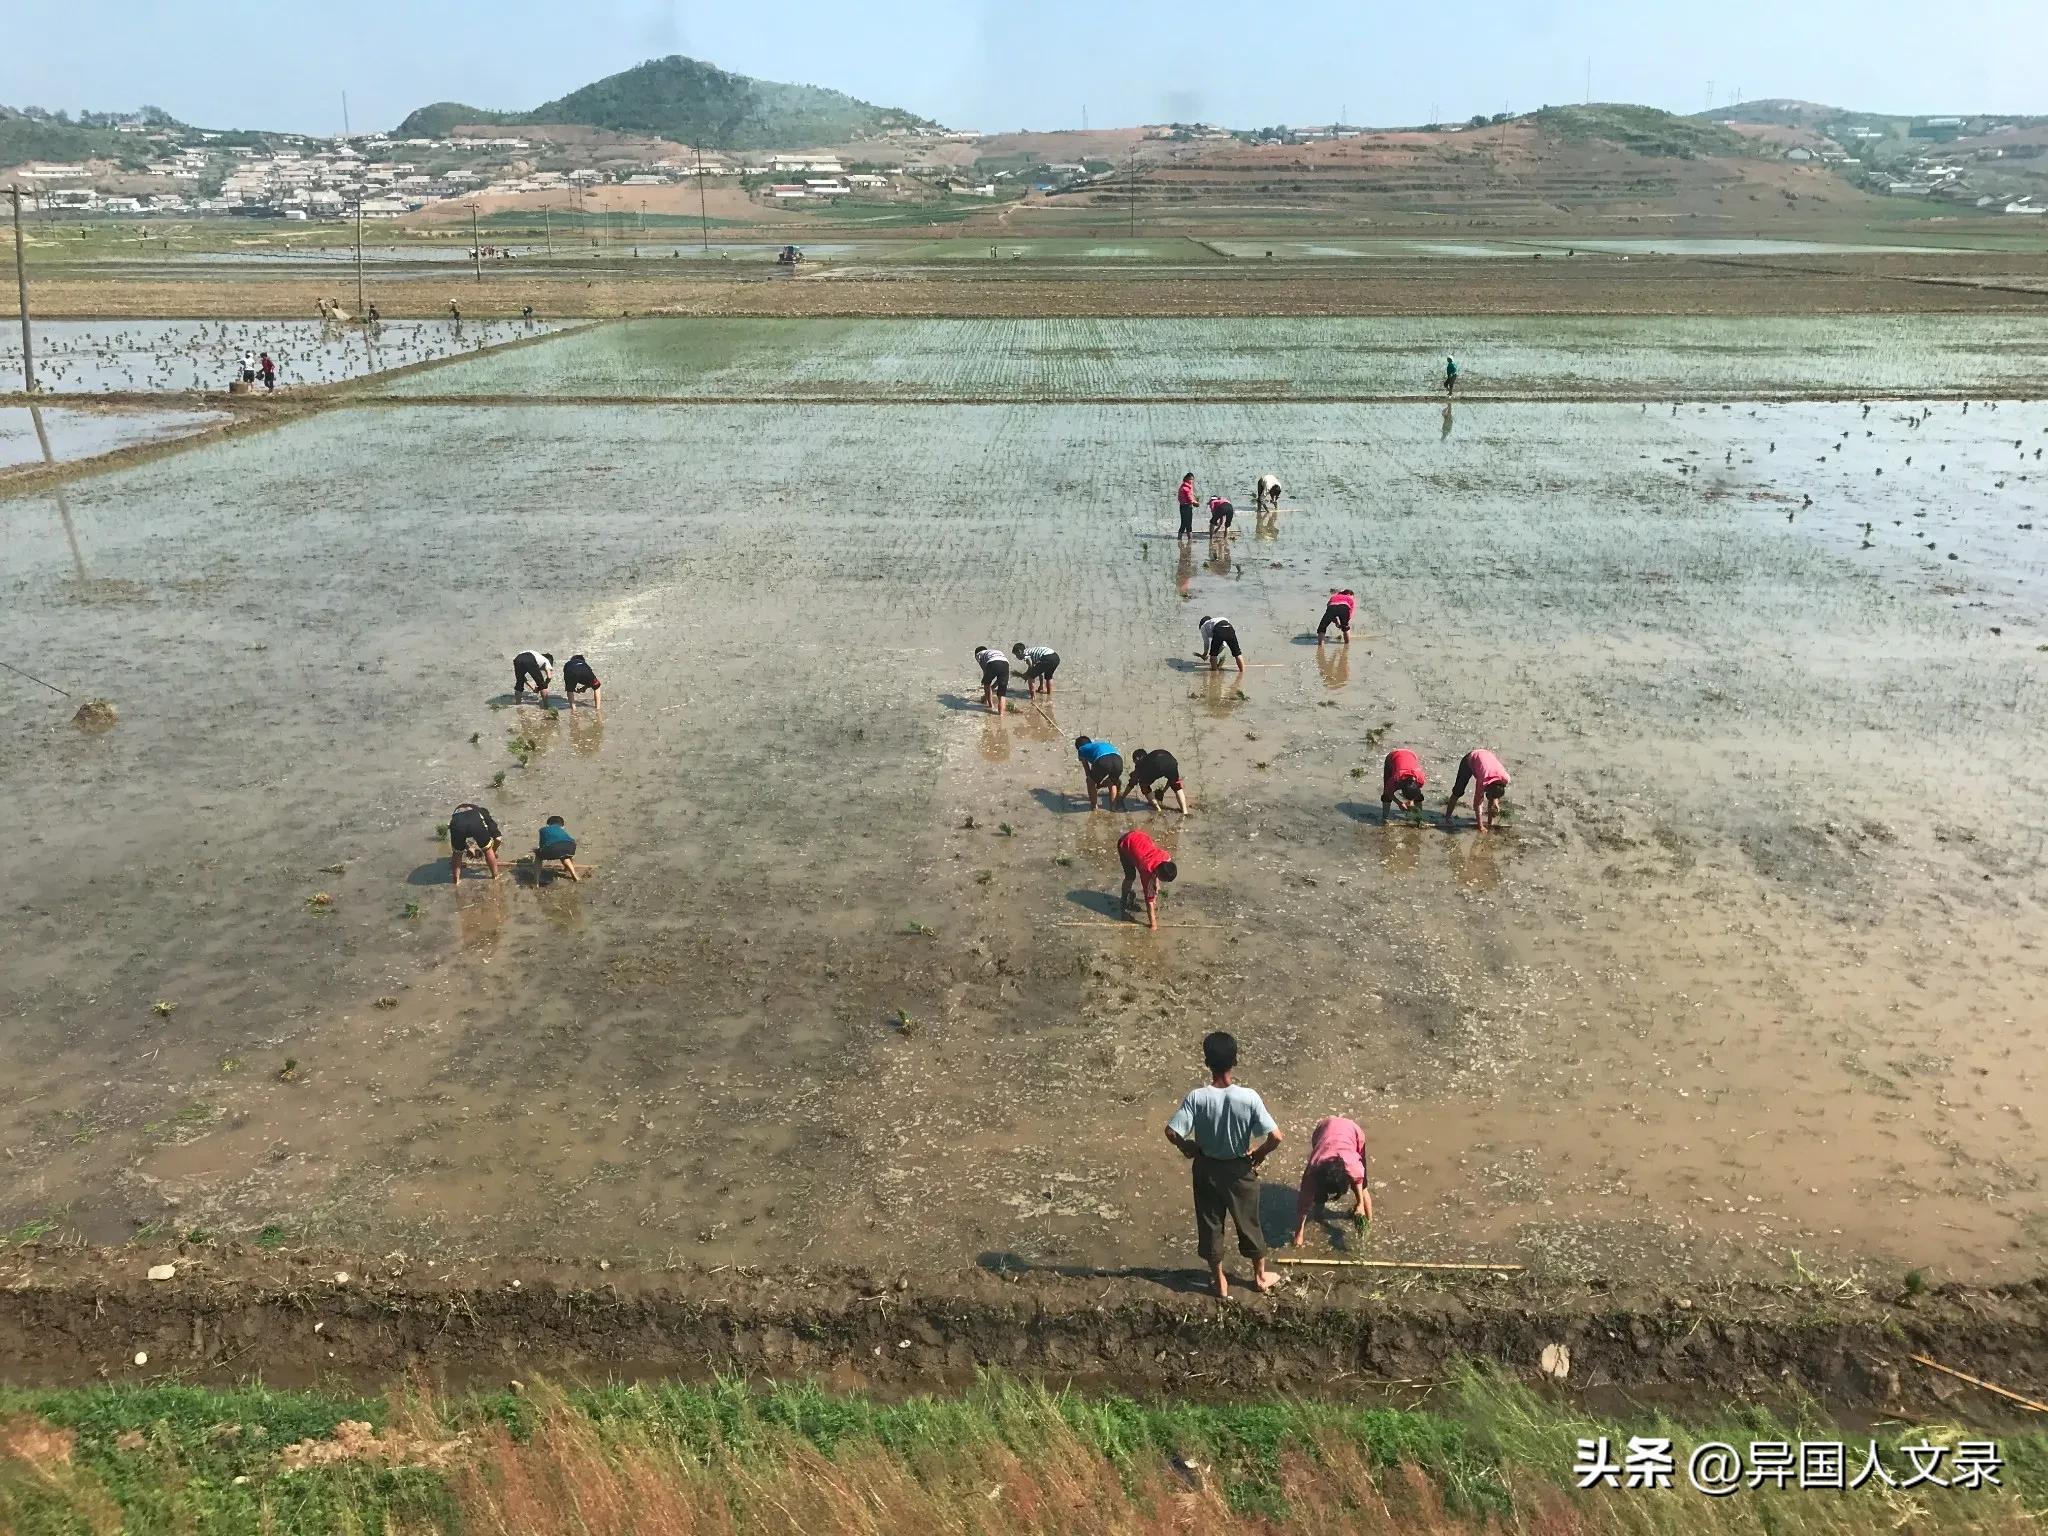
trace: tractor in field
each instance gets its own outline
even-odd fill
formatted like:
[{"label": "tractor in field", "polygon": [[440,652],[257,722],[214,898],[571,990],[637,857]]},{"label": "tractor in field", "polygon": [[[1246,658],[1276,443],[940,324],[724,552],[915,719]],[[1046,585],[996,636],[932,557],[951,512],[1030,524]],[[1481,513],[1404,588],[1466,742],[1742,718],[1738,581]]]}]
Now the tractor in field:
[{"label": "tractor in field", "polygon": [[803,253],[794,244],[784,246],[775,259],[779,266],[793,269],[804,260]]}]

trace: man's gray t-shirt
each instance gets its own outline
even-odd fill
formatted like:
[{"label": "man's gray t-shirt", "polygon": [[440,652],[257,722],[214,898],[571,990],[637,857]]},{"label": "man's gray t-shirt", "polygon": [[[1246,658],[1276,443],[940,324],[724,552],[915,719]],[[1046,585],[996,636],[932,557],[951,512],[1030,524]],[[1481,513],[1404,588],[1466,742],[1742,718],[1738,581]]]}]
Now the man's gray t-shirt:
[{"label": "man's gray t-shirt", "polygon": [[1227,1089],[1205,1084],[1188,1093],[1167,1127],[1180,1137],[1193,1140],[1205,1156],[1220,1160],[1246,1157],[1254,1144],[1277,1129],[1258,1092],[1233,1082]]}]

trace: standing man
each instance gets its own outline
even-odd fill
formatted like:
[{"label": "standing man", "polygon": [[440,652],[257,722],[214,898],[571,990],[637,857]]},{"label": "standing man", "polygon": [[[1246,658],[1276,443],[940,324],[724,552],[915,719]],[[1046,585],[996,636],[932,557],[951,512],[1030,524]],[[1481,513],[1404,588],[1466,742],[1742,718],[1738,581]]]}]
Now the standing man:
[{"label": "standing man", "polygon": [[1454,394],[1459,374],[1459,370],[1454,358],[1447,356],[1444,380],[1444,387],[1447,398]]},{"label": "standing man", "polygon": [[1236,1226],[1239,1252],[1253,1261],[1253,1283],[1261,1295],[1275,1289],[1281,1278],[1269,1271],[1259,1213],[1258,1167],[1281,1143],[1281,1135],[1257,1092],[1232,1081],[1239,1050],[1233,1036],[1220,1030],[1205,1037],[1202,1048],[1211,1082],[1188,1093],[1164,1130],[1167,1139],[1193,1163],[1192,1181],[1199,1254],[1209,1264],[1214,1295],[1227,1301],[1229,1290],[1223,1267],[1223,1241],[1226,1219]]},{"label": "standing man", "polygon": [[515,655],[513,662],[515,674],[514,703],[521,701],[529,682],[544,707],[547,703],[548,689],[552,679],[553,659],[551,653],[542,653],[532,650],[525,650]]},{"label": "standing man", "polygon": [[1231,621],[1221,616],[1204,616],[1198,623],[1203,648],[1197,653],[1208,661],[1211,671],[1219,670],[1223,649],[1227,646],[1241,675],[1245,669],[1240,645]]},{"label": "standing man", "polygon": [[257,360],[254,353],[245,350],[241,358],[240,368],[242,381],[245,386],[253,386],[257,380]]},{"label": "standing man", "polygon": [[1156,907],[1160,884],[1173,882],[1177,877],[1177,866],[1169,852],[1161,848],[1143,831],[1133,830],[1119,839],[1117,847],[1122,868],[1121,910],[1128,915],[1134,904],[1134,886],[1141,886],[1149,929],[1157,931]]},{"label": "standing man", "polygon": [[1194,509],[1197,501],[1194,474],[1191,470],[1184,476],[1178,488],[1179,539],[1191,541]]},{"label": "standing man", "polygon": [[1048,701],[1052,698],[1054,677],[1060,662],[1059,654],[1053,648],[1042,646],[1027,646],[1022,642],[1015,642],[1011,655],[1025,665],[1024,678],[1027,684],[1027,698],[1042,690]]},{"label": "standing man", "polygon": [[982,694],[985,706],[992,712],[1000,716],[1005,713],[1010,667],[1009,658],[1001,651],[991,646],[982,646],[975,650],[974,655],[981,671]]},{"label": "standing man", "polygon": [[1301,1248],[1310,1212],[1340,1198],[1348,1191],[1355,1196],[1354,1220],[1362,1231],[1372,1220],[1372,1204],[1368,1186],[1366,1146],[1362,1131],[1355,1121],[1341,1116],[1330,1116],[1316,1123],[1312,1133],[1310,1152],[1297,1195],[1297,1222],[1291,1245]]},{"label": "standing man", "polygon": [[265,351],[260,357],[258,363],[258,373],[267,393],[273,393],[276,387],[277,369],[275,362]]},{"label": "standing man", "polygon": [[1098,792],[1107,791],[1105,808],[1114,809],[1120,797],[1120,781],[1124,766],[1122,758],[1114,744],[1083,735],[1074,739],[1077,756],[1084,771],[1087,797],[1091,813],[1095,810]]},{"label": "standing man", "polygon": [[1496,828],[1501,800],[1511,779],[1497,755],[1484,748],[1474,748],[1460,760],[1452,793],[1444,811],[1446,829],[1453,825],[1453,813],[1469,786],[1472,790],[1476,829],[1482,833]]}]

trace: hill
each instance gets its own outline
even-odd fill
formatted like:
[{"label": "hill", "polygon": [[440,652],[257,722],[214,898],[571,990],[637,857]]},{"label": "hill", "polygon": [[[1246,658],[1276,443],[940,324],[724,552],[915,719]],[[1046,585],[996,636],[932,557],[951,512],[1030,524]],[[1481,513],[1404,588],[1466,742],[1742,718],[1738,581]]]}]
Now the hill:
[{"label": "hill", "polygon": [[879,106],[830,89],[762,80],[728,72],[703,62],[672,54],[611,75],[526,112],[487,110],[449,102],[436,103],[409,114],[396,131],[402,136],[444,137],[457,127],[571,124],[653,135],[683,143],[733,149],[764,149],[843,143],[875,137],[891,128],[934,127],[933,122],[900,109]]},{"label": "hill", "polygon": [[[1381,231],[1442,228],[1747,236],[1869,213],[1881,204],[1817,164],[1789,164],[1728,128],[1643,107],[1597,104],[1551,108],[1493,124],[1373,133],[1307,143],[1163,145],[1141,157],[1138,217],[1219,228],[1278,220]],[[1047,211],[1128,208],[1132,189],[1121,176],[1043,200]]]}]

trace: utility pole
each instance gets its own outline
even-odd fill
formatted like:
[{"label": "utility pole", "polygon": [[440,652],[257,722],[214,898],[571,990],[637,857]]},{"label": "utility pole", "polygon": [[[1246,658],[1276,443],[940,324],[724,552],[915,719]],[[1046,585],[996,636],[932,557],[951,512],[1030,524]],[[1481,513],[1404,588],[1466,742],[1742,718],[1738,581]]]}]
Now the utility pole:
[{"label": "utility pole", "polygon": [[698,188],[700,196],[700,228],[703,250],[708,254],[709,245],[708,236],[708,216],[706,204],[705,182],[700,143],[694,147]]},{"label": "utility pole", "polygon": [[1135,146],[1129,153],[1128,163],[1130,191],[1129,213],[1131,237],[1135,237],[1137,230],[1137,180]]},{"label": "utility pole", "polygon": [[1592,91],[1591,87],[1592,71],[1592,62],[1590,56],[1586,60],[1585,81],[1585,103],[1590,106]]},{"label": "utility pole", "polygon": [[553,252],[551,228],[551,213],[549,208],[544,205],[543,211],[544,219],[544,231],[546,242],[546,247],[548,255],[552,256]]},{"label": "utility pole", "polygon": [[351,138],[347,92],[345,88],[341,93],[342,108],[344,119],[344,140]]},{"label": "utility pole", "polygon": [[470,204],[469,209],[472,221],[472,253],[476,284],[481,284],[481,252],[476,204]]},{"label": "utility pole", "polygon": [[636,230],[634,238],[633,254],[636,260],[640,255],[640,245],[644,230],[645,199],[642,199],[636,212]]},{"label": "utility pole", "polygon": [[363,220],[362,193],[359,187],[357,197],[355,259],[358,293],[357,315],[360,320],[367,312],[365,296],[363,259]]},{"label": "utility pole", "polygon": [[19,309],[22,343],[24,387],[27,394],[33,396],[37,390],[33,369],[30,318],[21,207],[23,193],[17,184],[10,187],[17,273]]}]

